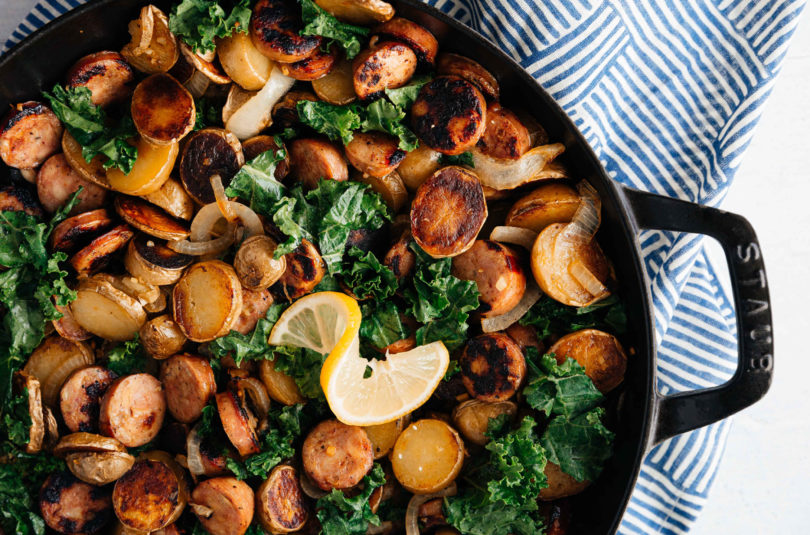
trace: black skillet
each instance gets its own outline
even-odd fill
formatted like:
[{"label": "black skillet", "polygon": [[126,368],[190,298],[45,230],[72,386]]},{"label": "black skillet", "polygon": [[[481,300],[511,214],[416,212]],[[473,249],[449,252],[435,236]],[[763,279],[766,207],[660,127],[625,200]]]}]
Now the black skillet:
[{"label": "black skillet", "polygon": [[[616,400],[617,412],[613,427],[617,434],[615,454],[598,481],[574,501],[574,520],[571,532],[593,535],[613,533],[618,527],[636,481],[642,461],[650,448],[666,439],[722,419],[760,400],[769,389],[773,368],[772,322],[769,295],[762,256],[754,231],[743,217],[712,208],[621,187],[611,180],[571,120],[534,79],[501,50],[473,30],[417,0],[394,0],[398,14],[425,25],[437,35],[442,50],[455,51],[478,60],[500,80],[503,103],[518,102],[532,112],[548,132],[551,140],[566,144],[565,160],[578,177],[587,179],[600,193],[603,203],[603,223],[598,240],[614,263],[622,294],[627,306],[630,331],[623,341],[634,350],[622,392]],[[663,397],[656,389],[656,354],[650,293],[638,241],[640,229],[658,229],[705,234],[717,239],[725,251],[733,287],[739,345],[739,365],[731,381],[719,387]],[[42,28],[0,59],[0,111],[15,102],[39,98],[40,89],[50,89],[76,60],[85,54],[105,49],[119,50],[129,39],[126,29],[129,21],[137,17],[144,0],[93,0]],[[0,163],[0,182],[7,180],[11,171]],[[170,2],[154,2],[168,13]]]}]

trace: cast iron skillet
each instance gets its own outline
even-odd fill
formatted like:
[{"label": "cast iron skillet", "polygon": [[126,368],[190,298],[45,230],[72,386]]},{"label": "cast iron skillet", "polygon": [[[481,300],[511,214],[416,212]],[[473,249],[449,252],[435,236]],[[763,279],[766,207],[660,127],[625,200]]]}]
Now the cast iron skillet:
[{"label": "cast iron skillet", "polygon": [[[596,483],[574,500],[574,520],[571,533],[612,534],[620,523],[644,457],[651,447],[672,436],[718,421],[760,400],[769,388],[773,367],[772,324],[768,289],[762,257],[755,233],[743,217],[712,208],[628,189],[611,181],[575,125],[543,89],[517,63],[481,35],[417,0],[394,0],[397,13],[427,26],[440,40],[441,50],[458,52],[478,60],[500,80],[503,102],[508,106],[518,101],[538,118],[552,141],[561,141],[566,145],[565,160],[579,178],[586,178],[601,194],[604,220],[598,240],[614,263],[622,296],[627,306],[630,331],[623,341],[633,349],[623,390],[609,401],[615,406],[615,420],[609,423],[617,435],[614,456]],[[637,237],[640,229],[660,229],[704,234],[716,238],[724,248],[733,285],[739,345],[739,365],[731,381],[719,387],[664,397],[655,389],[656,357],[650,295]],[[126,29],[129,21],[136,18],[145,0],[94,0],[42,28],[0,59],[0,111],[15,102],[39,98],[40,89],[50,89],[76,60],[85,54],[105,49],[119,50],[129,39]],[[14,172],[0,164],[0,181],[8,180]],[[160,1],[155,3],[168,13],[171,2]]]}]

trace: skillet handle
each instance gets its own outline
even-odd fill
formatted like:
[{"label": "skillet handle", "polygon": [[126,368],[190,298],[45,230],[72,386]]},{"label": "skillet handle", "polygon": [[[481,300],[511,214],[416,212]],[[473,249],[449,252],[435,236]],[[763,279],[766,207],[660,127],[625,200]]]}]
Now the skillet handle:
[{"label": "skillet handle", "polygon": [[625,188],[624,193],[634,213],[639,228],[667,230],[704,234],[716,238],[722,246],[727,260],[733,292],[737,322],[739,360],[737,369],[730,381],[717,387],[667,396],[656,395],[656,422],[653,440],[654,445],[674,436],[721,420],[755,403],[765,395],[771,383],[774,364],[771,307],[766,275],[760,247],[755,233],[749,222],[742,216],[684,201]]}]

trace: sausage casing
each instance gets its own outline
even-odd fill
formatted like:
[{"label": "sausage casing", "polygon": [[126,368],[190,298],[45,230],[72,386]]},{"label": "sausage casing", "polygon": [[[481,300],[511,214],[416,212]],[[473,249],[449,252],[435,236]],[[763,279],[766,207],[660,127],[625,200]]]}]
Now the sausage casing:
[{"label": "sausage casing", "polygon": [[111,500],[109,490],[103,487],[97,487],[81,481],[68,472],[56,472],[47,477],[41,488],[39,496],[39,505],[42,516],[48,527],[60,533],[67,534],[86,534],[98,532],[108,523],[112,516]]},{"label": "sausage casing", "polygon": [[71,87],[85,87],[90,90],[92,95],[91,99],[94,104],[104,107],[112,103],[126,99],[132,93],[129,85],[134,79],[133,70],[121,54],[111,51],[102,51],[87,55],[77,61],[69,70],[66,77],[66,86]]},{"label": "sausage casing", "polygon": [[225,433],[240,455],[246,456],[258,453],[260,449],[258,438],[256,431],[251,423],[251,419],[245,407],[243,407],[235,393],[231,391],[220,392],[215,397],[218,411]]},{"label": "sausage casing", "polygon": [[198,356],[187,354],[179,354],[171,357],[161,363],[160,379],[165,391],[167,408],[173,417],[180,422],[189,423],[198,419],[201,415],[203,409],[216,391],[216,385],[214,373],[208,361]]},{"label": "sausage casing", "polygon": [[59,119],[50,108],[41,103],[33,101],[18,104],[11,109],[0,123],[0,157],[8,166],[23,169],[35,168],[60,149],[63,128]]},{"label": "sausage casing", "polygon": [[285,256],[286,268],[284,273],[278,281],[270,289],[276,297],[283,298],[291,301],[309,293],[314,290],[326,274],[326,266],[320,254],[315,246],[307,240],[302,240],[301,245]]}]

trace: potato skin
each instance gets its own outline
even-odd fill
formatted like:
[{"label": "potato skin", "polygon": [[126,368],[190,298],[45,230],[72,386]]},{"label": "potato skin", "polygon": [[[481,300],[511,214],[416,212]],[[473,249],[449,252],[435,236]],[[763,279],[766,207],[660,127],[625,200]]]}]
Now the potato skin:
[{"label": "potato skin", "polygon": [[270,287],[281,277],[286,269],[286,263],[285,256],[275,260],[274,255],[277,245],[274,239],[264,235],[250,237],[242,243],[234,258],[234,268],[244,288],[255,291],[260,291]]},{"label": "potato skin", "polygon": [[254,7],[250,23],[250,34],[255,47],[264,55],[275,61],[289,63],[299,61],[313,54],[322,44],[323,39],[319,36],[305,36],[299,34],[303,27],[300,15],[300,8],[294,0],[259,0]]},{"label": "potato skin", "polygon": [[492,403],[484,402],[477,400],[469,400],[460,404],[453,410],[452,419],[455,426],[467,440],[478,445],[485,445],[490,439],[485,435],[490,419],[505,414],[511,417],[517,413],[517,405],[511,401]]},{"label": "potato skin", "polygon": [[102,487],[96,487],[81,481],[68,472],[56,472],[47,477],[41,488],[39,495],[39,507],[43,518],[48,527],[60,533],[69,534],[95,533],[101,530],[110,520],[112,516],[112,510],[109,490]]},{"label": "potato skin", "polygon": [[255,509],[258,514],[260,522],[264,528],[272,533],[288,533],[298,531],[306,524],[309,514],[306,500],[300,487],[297,471],[290,465],[280,465],[275,467],[269,476],[256,491],[256,500]]},{"label": "potato skin", "polygon": [[132,117],[138,132],[152,143],[161,145],[175,142],[182,138],[191,131],[195,123],[196,113],[194,101],[190,93],[172,77],[167,74],[154,74],[139,83],[133,94],[131,108]]},{"label": "potato skin", "polygon": [[379,43],[375,48],[366,49],[357,56],[352,62],[354,90],[361,100],[368,100],[378,98],[386,88],[397,88],[406,84],[414,74],[417,64],[417,59],[413,50],[404,44],[392,41]]},{"label": "potato skin", "polygon": [[526,369],[525,359],[522,352],[513,340],[503,333],[490,333],[475,337],[467,342],[460,360],[462,379],[467,390],[470,395],[481,401],[490,402],[506,401],[514,395],[525,377]]},{"label": "potato skin", "polygon": [[155,460],[138,460],[129,471],[116,481],[112,495],[113,506],[117,517],[124,526],[141,531],[153,531],[164,527],[172,521],[172,517],[179,502],[180,485],[174,472],[165,463]]},{"label": "potato skin", "polygon": [[548,487],[541,489],[539,498],[544,501],[551,501],[581,493],[589,486],[591,482],[587,480],[580,482],[571,476],[562,471],[560,467],[550,461],[548,461],[544,470],[548,480]]},{"label": "potato skin", "polygon": [[360,427],[346,425],[336,420],[327,420],[318,424],[307,436],[302,447],[302,459],[304,470],[313,482],[323,490],[344,489],[357,485],[373,466],[373,448],[364,430]]},{"label": "potato skin", "polygon": [[140,340],[146,351],[155,359],[161,359],[180,352],[184,346],[187,340],[181,329],[173,320],[169,314],[164,314],[153,318],[145,323],[139,330]]},{"label": "potato skin", "polygon": [[486,105],[483,95],[473,84],[459,77],[453,76],[439,76],[423,86],[411,109],[412,125],[419,139],[435,150],[448,155],[458,155],[472,148],[479,140],[483,134],[486,126]]},{"label": "potato skin", "polygon": [[187,238],[190,233],[188,224],[167,214],[163,209],[138,197],[117,196],[114,203],[116,211],[124,221],[141,231],[154,237],[170,240],[181,240]]},{"label": "potato skin", "polygon": [[541,186],[517,200],[506,216],[505,225],[531,229],[539,233],[552,223],[566,223],[571,221],[580,203],[580,195],[574,188],[562,183],[549,183]]},{"label": "potato skin", "polygon": [[585,374],[592,379],[597,389],[604,393],[609,392],[617,387],[624,379],[627,363],[627,357],[620,343],[613,335],[594,329],[584,329],[567,335],[561,338],[550,348],[549,352],[555,354],[559,364],[563,364],[568,357],[575,359],[585,370]]}]

